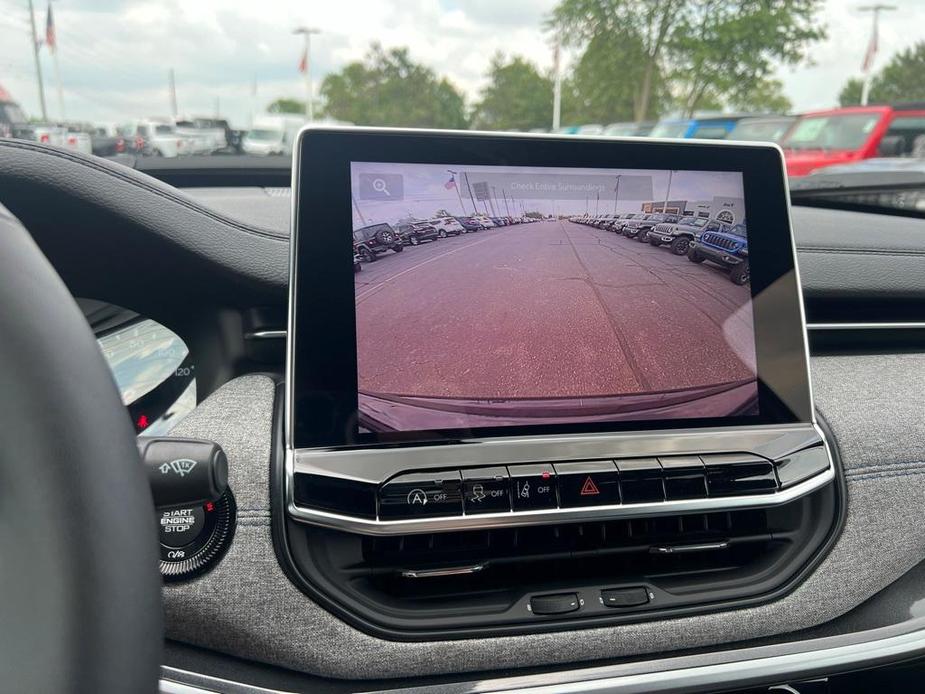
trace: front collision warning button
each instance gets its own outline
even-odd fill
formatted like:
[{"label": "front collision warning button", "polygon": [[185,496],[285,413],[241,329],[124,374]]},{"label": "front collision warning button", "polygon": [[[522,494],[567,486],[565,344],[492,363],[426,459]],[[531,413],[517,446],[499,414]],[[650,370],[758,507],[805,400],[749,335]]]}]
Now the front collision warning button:
[{"label": "front collision warning button", "polygon": [[566,593],[537,596],[530,599],[530,609],[533,614],[538,615],[551,615],[562,614],[579,610],[580,605],[577,593]]}]

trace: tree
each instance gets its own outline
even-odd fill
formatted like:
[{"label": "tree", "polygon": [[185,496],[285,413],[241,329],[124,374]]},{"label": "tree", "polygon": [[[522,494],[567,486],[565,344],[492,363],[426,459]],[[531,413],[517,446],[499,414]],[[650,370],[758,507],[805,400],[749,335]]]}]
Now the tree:
[{"label": "tree", "polygon": [[[617,90],[621,81],[630,81],[638,93],[634,105],[635,120],[643,120],[652,113],[660,80],[667,81],[682,112],[688,115],[709,104],[731,105],[750,102],[749,91],[759,83],[772,103],[783,103],[773,92],[773,82],[764,83],[778,64],[794,64],[803,58],[810,43],[824,37],[824,29],[816,20],[824,0],[561,0],[547,24],[570,44],[589,50],[594,40],[616,52],[636,45],[635,54],[623,57],[620,68],[600,76],[603,86]],[[613,80],[612,73],[620,74],[623,80]]]},{"label": "tree", "polygon": [[[641,121],[650,117],[653,91],[661,72],[663,53],[676,23],[683,12],[687,0],[561,0],[548,21],[549,28],[563,38],[565,45],[590,47],[591,42],[596,41],[595,51],[599,56],[608,49],[616,51],[630,45],[637,48],[631,60],[625,60],[615,74],[602,75],[612,87],[623,82],[626,74],[639,74],[635,87],[637,93],[634,99],[634,120]],[[614,80],[615,75],[621,75],[620,79]]]},{"label": "tree", "polygon": [[792,102],[783,93],[783,83],[776,79],[758,79],[747,92],[739,90],[727,103],[735,110],[754,112],[787,113],[792,109]]},{"label": "tree", "polygon": [[279,98],[274,101],[268,106],[267,111],[274,114],[305,114],[305,102],[290,98]]},{"label": "tree", "polygon": [[776,64],[794,64],[802,60],[809,44],[826,36],[823,27],[817,23],[816,16],[822,5],[820,0],[698,0],[675,26],[670,41],[672,78],[678,87],[679,104],[686,115],[692,115],[701,105],[703,98],[717,97],[725,103],[749,103],[753,89],[764,82],[765,96],[772,96],[773,83],[767,81]]},{"label": "tree", "polygon": [[855,77],[848,80],[842,88],[839,94],[839,104],[843,107],[857,105],[861,103],[863,87],[863,80]]},{"label": "tree", "polygon": [[525,130],[548,127],[552,120],[553,100],[553,83],[550,77],[541,75],[533,64],[520,57],[515,57],[508,62],[498,53],[492,60],[488,75],[489,83],[481,92],[481,99],[475,106],[472,118],[474,128],[493,130]]},{"label": "tree", "polygon": [[462,94],[445,78],[438,78],[433,71],[412,61],[406,48],[397,48],[386,51],[378,43],[373,45],[363,61],[351,63],[337,73],[329,74],[321,84],[320,93],[324,103],[323,114],[328,117],[361,125],[437,128],[465,128],[467,124]]},{"label": "tree", "polygon": [[[894,55],[884,68],[872,78],[869,99],[870,103],[891,103],[909,101],[925,100],[925,40],[905,50]],[[857,78],[851,78],[844,86],[839,96],[839,101],[842,106],[856,105],[861,103],[862,81]]]},{"label": "tree", "polygon": [[629,36],[624,40],[615,42],[609,37],[600,36],[590,40],[577,63],[563,84],[562,120],[566,123],[598,123],[605,124],[617,121],[634,121],[642,113],[646,117],[657,117],[669,102],[670,95],[660,69],[655,71],[651,77],[651,93],[644,111],[642,105],[643,95],[638,87],[645,78],[644,57],[643,49],[639,41]]}]

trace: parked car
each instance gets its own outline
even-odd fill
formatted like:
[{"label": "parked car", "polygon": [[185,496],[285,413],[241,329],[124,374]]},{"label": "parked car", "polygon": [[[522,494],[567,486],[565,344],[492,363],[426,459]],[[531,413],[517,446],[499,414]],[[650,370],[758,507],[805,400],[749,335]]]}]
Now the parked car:
[{"label": "parked car", "polygon": [[604,129],[602,134],[606,136],[617,137],[643,137],[648,135],[657,123],[653,121],[646,121],[644,122],[622,122],[609,124]]},{"label": "parked car", "polygon": [[654,246],[669,245],[672,252],[677,255],[682,255],[686,254],[691,243],[699,233],[705,230],[719,230],[722,223],[705,217],[684,217],[675,222],[665,222],[657,224],[648,234],[648,242]]},{"label": "parked car", "polygon": [[444,238],[450,235],[458,235],[466,233],[466,229],[457,218],[449,216],[443,217],[436,217],[427,222],[436,228],[440,237]]},{"label": "parked car", "polygon": [[379,254],[384,253],[390,249],[397,253],[404,251],[404,245],[400,237],[388,223],[378,223],[359,228],[353,231],[354,254],[360,257],[361,261],[367,263],[374,262]]},{"label": "parked car", "polygon": [[666,119],[659,121],[649,134],[652,137],[677,138],[726,139],[738,122],[748,117],[754,117],[756,114],[721,114],[682,119]]},{"label": "parked car", "polygon": [[760,141],[779,142],[786,134],[790,128],[797,120],[797,116],[771,116],[767,117],[754,117],[741,119],[728,134],[726,139],[742,141]]},{"label": "parked car", "polygon": [[482,215],[476,215],[472,218],[479,223],[483,229],[493,228],[497,226],[488,216]]},{"label": "parked car", "polygon": [[459,223],[463,230],[462,233],[473,233],[482,230],[482,225],[473,217],[462,216],[453,218]]},{"label": "parked car", "polygon": [[13,138],[29,140],[35,140],[35,135],[33,126],[29,124],[25,114],[9,93],[0,86],[0,138]]},{"label": "parked car", "polygon": [[362,268],[362,258],[356,253],[354,253],[353,260],[353,269],[354,273],[360,272]]},{"label": "parked car", "polygon": [[628,238],[635,238],[642,224],[645,222],[648,215],[644,213],[634,213],[621,222],[619,234],[620,233]]},{"label": "parked car", "polygon": [[434,226],[426,222],[403,223],[398,226],[398,234],[404,244],[409,245],[418,245],[424,241],[436,241],[439,237],[439,232]]},{"label": "parked car", "polygon": [[241,146],[244,153],[261,156],[282,155],[288,156],[292,154],[292,146],[299,131],[306,122],[302,116],[282,115],[268,115],[256,118],[253,127],[244,135]]},{"label": "parked car", "polygon": [[650,231],[658,224],[663,223],[676,223],[680,219],[679,215],[667,213],[655,213],[646,215],[644,219],[640,220],[636,228],[635,236],[636,240],[643,243],[648,241]]},{"label": "parked car", "polygon": [[179,136],[174,125],[166,120],[154,119],[150,119],[135,122],[125,127],[126,131],[132,133],[133,137],[143,138],[145,152],[154,156],[173,158],[189,153],[190,146],[187,139]]},{"label": "parked car", "polygon": [[734,284],[741,285],[748,283],[750,276],[746,227],[743,223],[732,226],[722,224],[720,231],[704,231],[691,243],[687,252],[687,257],[691,262],[698,263],[708,260],[729,270],[729,277]]},{"label": "parked car", "polygon": [[915,149],[916,139],[925,134],[925,102],[892,106],[884,105],[848,107],[808,113],[800,117],[780,143],[785,152],[787,171],[789,177],[804,176],[823,166],[848,163],[875,157],[910,156]]}]

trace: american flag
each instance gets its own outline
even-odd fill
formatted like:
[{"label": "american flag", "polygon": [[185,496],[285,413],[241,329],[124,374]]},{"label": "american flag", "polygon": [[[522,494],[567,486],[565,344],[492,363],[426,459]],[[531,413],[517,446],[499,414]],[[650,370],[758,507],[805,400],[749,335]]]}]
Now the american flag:
[{"label": "american flag", "polygon": [[308,58],[307,49],[303,49],[302,55],[299,64],[298,68],[299,72],[304,74],[308,72]]},{"label": "american flag", "polygon": [[450,179],[445,183],[445,189],[449,190],[457,188],[456,187],[455,176],[451,175]]},{"label": "american flag", "polygon": [[46,26],[45,43],[49,50],[52,52],[56,52],[56,33],[51,4],[49,1],[48,5]]}]

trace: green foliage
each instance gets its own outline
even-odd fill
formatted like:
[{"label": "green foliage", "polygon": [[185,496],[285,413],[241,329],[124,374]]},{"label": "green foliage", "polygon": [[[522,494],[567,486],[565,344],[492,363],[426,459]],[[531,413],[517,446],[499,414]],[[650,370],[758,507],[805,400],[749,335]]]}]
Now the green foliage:
[{"label": "green foliage", "polygon": [[728,105],[735,110],[749,112],[788,113],[792,108],[792,103],[783,93],[783,83],[776,79],[766,78],[759,78],[748,91],[740,91],[735,97],[728,100]]},{"label": "green foliage", "polygon": [[[803,59],[810,44],[826,36],[816,17],[824,0],[561,0],[547,23],[567,44],[584,49],[578,67],[588,60],[589,76],[574,79],[575,96],[583,103],[595,101],[594,88],[622,91],[624,81],[635,90],[634,119],[643,120],[659,113],[664,106],[664,93],[670,88],[675,103],[685,115],[715,105],[777,110],[788,105],[771,75],[777,64],[793,64]],[[616,96],[610,106],[618,109],[612,116],[617,121],[626,111],[625,103],[618,107]],[[610,61],[606,71],[589,69],[591,65],[600,65],[605,59]],[[608,57],[602,53],[608,48],[615,53]],[[592,60],[590,51],[602,54]],[[607,117],[596,117],[592,120],[607,121]]]},{"label": "green foliage", "polygon": [[320,92],[324,102],[324,116],[361,125],[437,128],[466,128],[467,124],[462,94],[445,78],[438,78],[430,68],[412,62],[405,47],[386,50],[374,43],[363,61],[349,64],[339,72],[328,75],[322,82]]},{"label": "green foliage", "polygon": [[[884,68],[872,78],[868,103],[890,103],[925,100],[925,42],[919,42],[913,46],[894,55]],[[859,105],[861,100],[862,80],[853,77],[844,85],[839,96],[839,102],[842,106]]]},{"label": "green foliage", "polygon": [[[818,0],[699,0],[690,3],[674,25],[669,48],[672,78],[677,87],[678,101],[683,112],[689,115],[702,106],[703,99],[712,98],[728,104],[747,103],[752,99],[751,92],[757,85],[767,81],[776,64],[793,64],[802,60],[809,44],[826,36],[816,17],[822,3]],[[767,83],[762,88],[766,90],[774,85]]]},{"label": "green foliage", "polygon": [[616,42],[607,37],[599,36],[591,39],[563,86],[562,123],[609,123],[635,120],[638,111],[652,117],[659,115],[669,103],[670,96],[660,71],[656,70],[652,77],[651,94],[649,102],[643,111],[641,100],[642,93],[639,87],[645,78],[645,54],[641,43],[632,37]]},{"label": "green foliage", "polygon": [[553,84],[551,78],[541,75],[533,64],[519,57],[515,57],[508,62],[499,53],[492,60],[488,75],[489,83],[482,91],[481,98],[472,115],[473,127],[480,129],[497,130],[524,130],[549,127],[552,119]]},{"label": "green foliage", "polygon": [[838,97],[840,106],[844,107],[860,105],[861,101],[863,89],[863,80],[859,78],[853,77],[848,80],[842,88]]},{"label": "green foliage", "polygon": [[267,111],[274,114],[305,114],[305,102],[300,100],[289,98],[279,98],[274,101],[268,106]]}]

